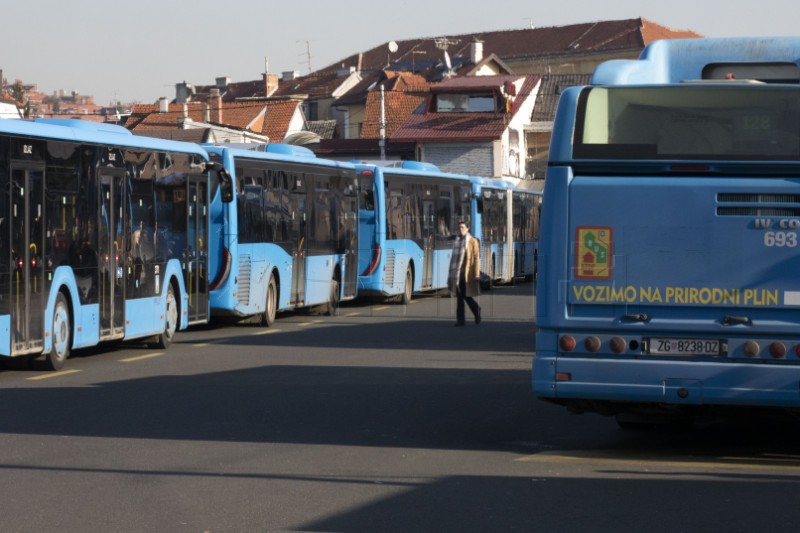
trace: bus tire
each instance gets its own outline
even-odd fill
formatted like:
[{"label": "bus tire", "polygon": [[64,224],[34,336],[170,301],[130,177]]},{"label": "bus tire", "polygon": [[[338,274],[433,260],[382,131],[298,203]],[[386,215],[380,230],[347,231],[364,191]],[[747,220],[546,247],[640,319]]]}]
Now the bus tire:
[{"label": "bus tire", "polygon": [[412,299],[413,293],[413,276],[410,266],[406,272],[405,279],[405,283],[403,288],[403,292],[400,298],[400,303],[403,305],[408,305]]},{"label": "bus tire", "polygon": [[71,337],[71,324],[69,308],[66,298],[60,291],[57,295],[53,314],[52,329],[52,345],[51,350],[47,353],[45,358],[47,367],[52,370],[60,370],[63,366],[70,353]]},{"label": "bus tire", "polygon": [[333,278],[331,282],[331,291],[329,299],[325,307],[325,314],[328,316],[335,316],[337,312],[339,307],[340,295],[340,285],[338,279]]},{"label": "bus tire", "polygon": [[162,333],[158,334],[156,338],[155,346],[160,349],[167,349],[172,343],[178,328],[179,313],[178,308],[178,304],[172,283],[169,283],[167,290],[164,329]]},{"label": "bus tire", "polygon": [[267,286],[266,297],[264,312],[261,313],[260,320],[262,326],[269,327],[274,323],[276,317],[278,296],[277,295],[277,284],[274,275],[271,275]]}]

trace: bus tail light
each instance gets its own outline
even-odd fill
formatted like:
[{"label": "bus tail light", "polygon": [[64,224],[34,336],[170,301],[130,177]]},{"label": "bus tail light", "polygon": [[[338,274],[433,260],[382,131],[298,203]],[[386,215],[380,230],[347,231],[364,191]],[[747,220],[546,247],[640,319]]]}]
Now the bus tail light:
[{"label": "bus tail light", "polygon": [[746,356],[751,357],[757,357],[760,351],[760,347],[758,343],[754,341],[750,340],[743,345],[743,351]]},{"label": "bus tail light", "polygon": [[232,257],[228,249],[223,247],[223,251],[222,268],[217,276],[210,285],[209,288],[211,290],[216,290],[220,286],[225,283],[230,273],[232,261]]},{"label": "bus tail light", "polygon": [[589,352],[593,353],[599,351],[601,344],[601,340],[596,336],[591,336],[586,338],[584,342],[585,349]]},{"label": "bus tail light", "polygon": [[784,358],[787,352],[787,348],[783,342],[775,342],[771,343],[769,350],[772,357],[777,358]]},{"label": "bus tail light", "polygon": [[611,350],[615,353],[623,353],[627,347],[627,343],[623,338],[619,337],[613,337],[610,342],[610,346]]},{"label": "bus tail light", "polygon": [[566,352],[570,352],[574,350],[576,346],[576,342],[575,338],[570,335],[563,335],[559,341],[559,345],[562,351]]},{"label": "bus tail light", "polygon": [[372,259],[369,265],[362,274],[362,276],[366,276],[370,275],[374,272],[378,265],[380,261],[381,257],[381,249],[379,244],[376,244],[374,248],[373,253]]}]

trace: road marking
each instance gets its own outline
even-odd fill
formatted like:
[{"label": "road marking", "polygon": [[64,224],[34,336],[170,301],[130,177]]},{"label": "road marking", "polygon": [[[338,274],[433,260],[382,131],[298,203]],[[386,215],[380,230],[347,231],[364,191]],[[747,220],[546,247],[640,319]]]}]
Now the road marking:
[{"label": "road marking", "polygon": [[81,370],[74,369],[72,370],[68,370],[40,375],[38,376],[27,378],[27,380],[35,381],[53,378],[76,373],[81,372]]},{"label": "road marking", "polygon": [[362,314],[359,312],[351,312],[344,316],[348,317],[352,317],[359,316]]},{"label": "road marking", "polygon": [[165,352],[157,352],[154,353],[123,359],[119,361],[127,363],[130,362],[134,362],[158,357],[164,355]]},{"label": "road marking", "polygon": [[304,327],[313,325],[318,324],[323,322],[323,320],[318,319],[308,322],[297,323],[298,327]]},{"label": "road marking", "polygon": [[280,329],[268,329],[256,332],[255,332],[251,335],[265,335],[270,334],[277,333],[281,331]]},{"label": "road marking", "polygon": [[210,345],[209,343],[197,343],[199,344],[194,344],[191,346],[201,348],[203,347],[206,347]]},{"label": "road marking", "polygon": [[375,307],[374,306],[373,311],[380,311],[385,310],[390,308],[387,306],[381,306],[379,307]]},{"label": "road marking", "polygon": [[767,456],[745,457],[722,456],[715,458],[698,458],[662,457],[655,455],[632,457],[623,457],[607,452],[583,452],[565,453],[544,452],[516,459],[515,462],[525,462],[591,464],[610,464],[670,467],[721,468],[758,469],[773,467],[800,469],[800,457],[796,456]]}]

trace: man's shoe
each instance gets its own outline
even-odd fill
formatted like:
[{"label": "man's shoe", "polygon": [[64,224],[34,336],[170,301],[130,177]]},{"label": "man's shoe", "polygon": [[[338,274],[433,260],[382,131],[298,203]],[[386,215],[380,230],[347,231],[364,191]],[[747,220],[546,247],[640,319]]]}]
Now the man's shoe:
[{"label": "man's shoe", "polygon": [[457,322],[453,325],[456,327],[464,327],[465,325],[465,323],[463,322]]},{"label": "man's shoe", "polygon": [[479,311],[475,316],[475,325],[480,324],[481,320],[481,312]]}]

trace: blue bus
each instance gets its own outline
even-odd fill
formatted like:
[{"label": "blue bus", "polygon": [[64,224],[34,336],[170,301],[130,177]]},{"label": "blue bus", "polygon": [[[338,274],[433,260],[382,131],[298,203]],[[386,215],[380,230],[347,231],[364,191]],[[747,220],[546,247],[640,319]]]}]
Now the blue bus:
[{"label": "blue bus", "polygon": [[473,196],[477,202],[476,215],[472,222],[471,231],[481,242],[481,258],[482,284],[485,289],[496,283],[513,283],[518,279],[532,279],[535,274],[538,240],[538,226],[542,195],[539,191],[520,189],[508,182],[502,180],[473,177]]},{"label": "blue bus", "polygon": [[361,189],[359,215],[358,294],[398,298],[401,303],[408,304],[414,292],[429,291],[446,288],[453,237],[460,222],[470,222],[476,218],[476,204],[474,200],[473,179],[465,175],[442,173],[434,165],[413,161],[404,161],[382,164],[357,164]]},{"label": "blue bus", "polygon": [[513,259],[514,279],[536,280],[538,269],[539,225],[543,196],[541,191],[522,189],[511,190],[511,223],[512,231]]},{"label": "blue bus", "polygon": [[542,193],[517,188],[505,181],[458,174],[444,173],[432,164],[413,161],[398,161],[357,165],[360,179],[361,197],[359,209],[359,266],[358,291],[360,295],[376,295],[396,298],[405,305],[410,301],[414,292],[431,291],[446,288],[453,238],[460,222],[467,222],[472,234],[481,241],[481,266],[482,284],[486,289],[496,282],[509,283],[520,277],[533,276],[538,234],[538,222]]},{"label": "blue bus", "polygon": [[61,369],[71,350],[113,340],[144,339],[166,349],[177,330],[208,319],[206,248],[208,201],[212,173],[217,188],[219,173],[210,171],[205,152],[196,145],[134,136],[124,128],[63,119],[0,120],[0,357],[44,357],[50,369]]},{"label": "blue bus", "polygon": [[266,327],[274,322],[277,312],[312,306],[323,306],[328,315],[335,313],[340,301],[354,298],[356,293],[358,228],[358,187],[354,165],[316,158],[311,151],[301,147],[279,144],[255,145],[255,150],[239,147],[203,145],[211,161],[225,168],[233,183],[234,202],[226,203],[219,197],[212,198],[210,209],[210,307],[213,316],[255,317]]},{"label": "blue bus", "polygon": [[744,408],[800,408],[800,237],[800,38],[658,40],[647,47],[638,60],[618,60],[599,65],[589,86],[570,88],[562,94],[555,120],[542,212],[536,316],[538,331],[532,378],[534,394],[573,409],[615,415],[623,427],[651,422],[645,415],[689,420],[701,414]]}]

